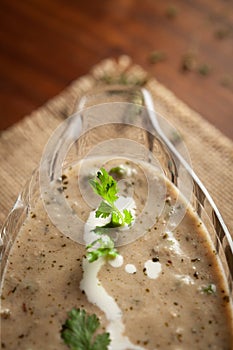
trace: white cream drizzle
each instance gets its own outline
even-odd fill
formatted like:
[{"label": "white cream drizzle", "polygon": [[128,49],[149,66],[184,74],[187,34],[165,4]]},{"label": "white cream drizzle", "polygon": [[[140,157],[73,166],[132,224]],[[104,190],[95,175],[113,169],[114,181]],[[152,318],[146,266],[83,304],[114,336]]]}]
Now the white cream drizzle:
[{"label": "white cream drizzle", "polygon": [[151,260],[147,260],[144,265],[146,275],[151,279],[155,279],[158,278],[162,270],[162,268],[161,263],[157,261],[155,262]]},{"label": "white cream drizzle", "polygon": [[128,349],[137,350],[145,350],[143,347],[137,346],[130,342],[129,338],[123,335],[125,331],[125,327],[122,321],[122,312],[113,297],[108,294],[102,285],[100,281],[97,276],[101,268],[105,263],[104,258],[101,258],[96,261],[90,264],[87,259],[83,259],[83,278],[80,283],[81,290],[85,291],[88,301],[94,304],[104,312],[109,324],[106,330],[110,333],[111,342],[108,350],[130,350]]},{"label": "white cream drizzle", "polygon": [[178,280],[187,285],[193,285],[195,283],[193,279],[188,275],[180,275],[176,274],[175,276]]},{"label": "white cream drizzle", "polygon": [[136,273],[137,269],[135,265],[131,264],[126,264],[125,267],[125,271],[130,274],[132,274]]},{"label": "white cream drizzle", "polygon": [[122,255],[117,255],[115,259],[108,260],[108,263],[113,267],[117,268],[123,265],[124,259]]},{"label": "white cream drizzle", "polygon": [[83,278],[80,283],[81,290],[85,291],[86,295],[87,295],[88,301],[98,306],[105,313],[106,317],[109,321],[112,321],[121,317],[121,311],[115,301],[106,291],[103,287],[97,276],[101,268],[105,263],[105,258],[100,258],[90,264],[87,259],[83,259],[83,268],[84,272],[83,274]]},{"label": "white cream drizzle", "polygon": [[[108,294],[98,278],[98,274],[102,266],[105,264],[106,260],[102,257],[91,263],[86,259],[84,258],[82,263],[83,271],[83,277],[80,283],[80,289],[84,291],[89,302],[95,305],[104,312],[109,323],[106,329],[110,334],[111,342],[109,346],[109,350],[145,350],[145,348],[136,345],[131,342],[128,337],[124,335],[125,331],[125,326],[122,320],[122,312],[121,310],[112,296]],[[86,244],[89,244],[100,237],[91,231],[98,225],[101,226],[108,222],[106,219],[96,218],[95,216],[95,212],[91,212],[84,228],[84,239]],[[135,201],[131,198],[120,197],[116,204],[119,210],[125,209],[125,208],[129,209],[134,217],[135,214]],[[123,264],[123,257],[119,256],[112,261],[112,266],[117,267]]]},{"label": "white cream drizzle", "polygon": [[166,233],[168,237],[167,240],[171,243],[169,247],[169,250],[173,251],[178,255],[182,255],[184,254],[181,249],[180,246],[179,242],[177,240],[174,236],[173,232],[167,230]]}]

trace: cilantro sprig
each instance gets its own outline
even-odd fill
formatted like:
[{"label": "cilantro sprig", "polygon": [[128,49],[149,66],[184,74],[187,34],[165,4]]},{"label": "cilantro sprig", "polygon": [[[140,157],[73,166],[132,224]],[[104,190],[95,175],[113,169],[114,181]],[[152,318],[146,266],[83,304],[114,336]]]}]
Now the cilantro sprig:
[{"label": "cilantro sprig", "polygon": [[101,237],[90,244],[86,246],[87,252],[87,259],[91,262],[95,261],[100,257],[115,258],[118,254],[117,250],[115,249],[113,240],[108,236],[108,229],[111,228],[121,227],[132,224],[133,217],[130,211],[126,209],[120,211],[117,207],[115,203],[118,198],[118,187],[117,182],[103,167],[97,173],[96,178],[89,180],[89,182],[94,192],[102,198],[102,200],[100,204],[96,210],[95,214],[97,218],[106,218],[110,217],[110,221],[106,225],[102,226],[96,226],[93,231]]},{"label": "cilantro sprig", "polygon": [[100,322],[98,318],[95,314],[91,315],[87,315],[85,309],[77,309],[73,308],[68,314],[68,317],[65,323],[62,327],[61,336],[65,343],[72,350],[107,350],[110,343],[110,338],[109,333],[105,332],[104,333],[95,335],[96,331],[100,326]]},{"label": "cilantro sprig", "polygon": [[[105,237],[101,237],[90,244],[86,247],[88,251],[86,255],[89,262],[92,262],[103,256],[107,257],[110,259],[114,259],[118,254],[117,250],[115,249],[113,240],[107,235],[103,236]],[[93,250],[89,250],[92,248],[97,244],[99,244],[98,248]]]},{"label": "cilantro sprig", "polygon": [[99,195],[103,200],[100,204],[96,212],[96,218],[101,217],[105,218],[111,216],[111,227],[116,227],[123,226],[132,222],[133,218],[130,212],[126,209],[123,210],[123,213],[116,207],[115,202],[119,198],[118,194],[118,189],[117,182],[113,178],[103,167],[97,173],[97,177],[94,179],[88,180],[93,189],[95,193]]}]

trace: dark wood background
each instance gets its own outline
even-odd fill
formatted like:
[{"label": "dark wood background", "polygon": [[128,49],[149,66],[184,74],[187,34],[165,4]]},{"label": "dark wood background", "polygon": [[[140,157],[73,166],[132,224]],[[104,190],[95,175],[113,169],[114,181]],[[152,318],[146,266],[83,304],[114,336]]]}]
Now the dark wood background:
[{"label": "dark wood background", "polygon": [[122,54],[127,54],[180,98],[233,140],[233,0],[101,0],[97,1],[67,0],[1,0],[0,5],[0,130],[5,129],[61,91],[73,80],[89,71],[94,64],[107,57],[117,57]]}]

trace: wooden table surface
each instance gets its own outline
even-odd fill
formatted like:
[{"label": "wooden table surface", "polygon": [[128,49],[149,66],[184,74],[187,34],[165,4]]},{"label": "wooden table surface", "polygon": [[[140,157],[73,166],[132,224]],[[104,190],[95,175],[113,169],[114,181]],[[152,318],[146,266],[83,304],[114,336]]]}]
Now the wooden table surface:
[{"label": "wooden table surface", "polygon": [[94,64],[107,57],[119,57],[122,53],[131,56],[134,62],[139,64],[191,107],[198,112],[233,140],[233,0],[116,0],[87,1],[79,0],[1,0],[0,13],[0,127],[2,131],[60,92],[73,80],[88,72]]}]

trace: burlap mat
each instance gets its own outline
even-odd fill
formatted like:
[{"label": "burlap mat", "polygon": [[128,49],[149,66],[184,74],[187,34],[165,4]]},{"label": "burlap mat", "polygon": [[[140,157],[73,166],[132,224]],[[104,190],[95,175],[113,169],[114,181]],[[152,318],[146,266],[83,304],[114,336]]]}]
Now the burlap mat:
[{"label": "burlap mat", "polygon": [[95,66],[89,74],[78,79],[60,94],[17,124],[2,133],[0,137],[0,224],[4,221],[8,212],[14,203],[20,190],[38,164],[45,144],[51,133],[62,120],[71,114],[76,100],[85,93],[98,85],[103,85],[115,83],[144,85],[152,94],[158,111],[163,115],[179,130],[190,153],[192,164],[195,171],[209,191],[220,210],[223,217],[230,231],[233,232],[233,183],[232,179],[233,161],[233,143],[207,122],[197,113],[192,110],[154,78],[148,76],[142,68],[132,63],[129,57],[123,56],[116,60],[108,59]]}]

